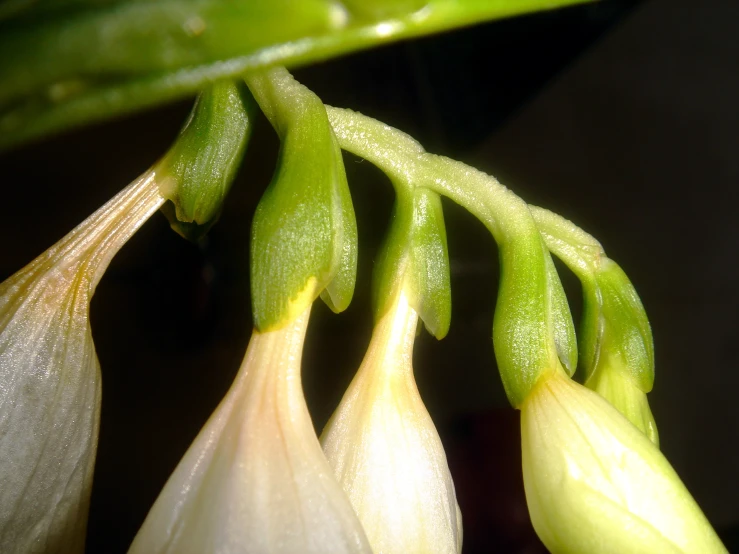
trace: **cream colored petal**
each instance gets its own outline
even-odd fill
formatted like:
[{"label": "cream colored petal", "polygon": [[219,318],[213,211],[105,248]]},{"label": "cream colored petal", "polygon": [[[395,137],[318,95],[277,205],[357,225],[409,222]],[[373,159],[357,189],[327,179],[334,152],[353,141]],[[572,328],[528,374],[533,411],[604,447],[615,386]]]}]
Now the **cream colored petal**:
[{"label": "cream colored petal", "polygon": [[83,552],[97,438],[100,406],[100,372],[89,325],[89,303],[99,279],[113,256],[131,235],[162,203],[152,176],[147,174],[124,190],[45,253],[0,285],[0,553],[24,553]]},{"label": "cream colored petal", "polygon": [[536,387],[522,407],[522,450],[525,491],[533,525],[544,543],[552,553],[571,553],[676,552],[702,554],[721,553],[726,551],[705,517],[668,462],[652,442],[599,395],[560,374],[554,374]]},{"label": "cream colored petal", "polygon": [[310,308],[294,321],[279,330],[262,333],[254,332],[240,370],[232,387],[193,443],[168,481],[131,546],[130,554],[193,553],[216,552],[220,554],[253,553],[366,553],[370,551],[360,524],[326,461],[314,432],[301,387],[300,366],[302,348]]},{"label": "cream colored petal", "polygon": [[412,351],[418,316],[408,304],[405,294],[401,294],[398,303],[377,325],[364,361],[323,433],[321,440],[327,457],[360,518],[374,551],[383,554],[460,553],[462,540],[461,519],[453,484],[440,438],[421,399],[413,376]]}]

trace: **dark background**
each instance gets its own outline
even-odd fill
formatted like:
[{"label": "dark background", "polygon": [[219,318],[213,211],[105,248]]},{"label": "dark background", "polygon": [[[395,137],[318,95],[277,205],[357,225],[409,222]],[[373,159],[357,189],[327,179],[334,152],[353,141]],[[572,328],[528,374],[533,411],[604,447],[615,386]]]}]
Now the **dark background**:
[{"label": "dark background", "polygon": [[[739,536],[739,404],[739,327],[737,185],[739,174],[739,3],[734,0],[605,0],[601,3],[482,25],[361,53],[295,71],[296,76],[330,104],[358,110],[412,134],[430,151],[455,157],[494,175],[529,202],[555,210],[594,234],[635,283],[653,324],[657,364],[656,386],[650,398],[664,451],[731,550]],[[170,472],[231,383],[251,333],[248,272],[248,239],[251,214],[274,169],[278,141],[263,119],[257,128],[221,220],[204,243],[196,247],[170,232],[163,216],[156,215],[121,251],[107,272],[92,303],[92,326],[103,374],[102,423],[89,526],[88,552],[124,552]],[[415,364],[418,385],[445,443],[465,522],[465,552],[543,552],[528,522],[521,481],[518,414],[507,407],[494,361],[490,337],[497,278],[496,246],[481,224],[451,202],[445,202],[453,287],[453,321],[449,336],[440,342],[423,333],[417,342]],[[186,102],[53,138],[0,156],[3,203],[0,278],[8,277],[53,243],[153,163],[172,142],[191,105]],[[345,157],[359,228],[360,252],[358,281],[354,304],[340,317],[318,304],[310,325],[303,370],[306,395],[317,427],[320,431],[360,363],[371,329],[369,290],[372,261],[388,219],[393,197],[388,180],[368,163]],[[580,308],[579,283],[560,267],[576,318]]]}]

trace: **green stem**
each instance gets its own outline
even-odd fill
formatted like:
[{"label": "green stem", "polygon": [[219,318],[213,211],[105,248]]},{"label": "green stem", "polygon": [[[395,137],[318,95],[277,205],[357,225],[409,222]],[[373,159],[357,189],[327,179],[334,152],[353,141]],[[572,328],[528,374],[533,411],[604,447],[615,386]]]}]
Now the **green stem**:
[{"label": "green stem", "polygon": [[566,264],[565,265],[583,281],[592,280],[606,255],[600,243],[593,237],[568,220],[555,213],[545,209],[533,206],[528,207],[549,250]]}]

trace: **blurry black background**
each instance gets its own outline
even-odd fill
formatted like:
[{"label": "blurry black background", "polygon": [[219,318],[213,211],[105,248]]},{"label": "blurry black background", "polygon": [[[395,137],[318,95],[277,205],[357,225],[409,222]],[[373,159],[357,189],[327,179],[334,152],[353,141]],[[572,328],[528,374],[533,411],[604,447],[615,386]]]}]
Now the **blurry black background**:
[{"label": "blurry black background", "polygon": [[[455,157],[494,175],[529,202],[555,210],[594,234],[635,283],[653,324],[657,364],[656,387],[650,398],[664,451],[729,547],[739,547],[739,282],[737,209],[739,170],[739,3],[735,0],[605,0],[600,3],[487,24],[372,50],[294,71],[295,75],[329,104],[356,109],[412,134],[430,151]],[[124,553],[170,472],[232,382],[251,333],[248,272],[248,240],[251,214],[274,169],[278,141],[264,119],[257,128],[219,224],[201,246],[189,244],[169,230],[165,218],[157,214],[119,253],[100,284],[92,305],[92,326],[103,374],[102,423],[89,527],[88,552]],[[440,342],[423,333],[417,343],[414,363],[419,387],[445,443],[465,522],[465,552],[544,553],[528,522],[521,480],[518,414],[507,407],[495,366],[490,337],[497,278],[496,246],[481,224],[451,202],[445,202],[453,287],[453,321],[449,336]],[[170,146],[191,105],[190,101],[71,133],[1,155],[0,171],[3,195],[1,279],[17,271],[150,166]],[[389,217],[393,196],[388,180],[368,163],[345,157],[359,226],[360,254],[356,298],[346,313],[337,316],[321,305],[314,309],[304,359],[304,387],[317,429],[321,430],[360,362],[371,331],[369,292],[372,261]],[[580,308],[579,283],[560,266],[576,318]]]}]

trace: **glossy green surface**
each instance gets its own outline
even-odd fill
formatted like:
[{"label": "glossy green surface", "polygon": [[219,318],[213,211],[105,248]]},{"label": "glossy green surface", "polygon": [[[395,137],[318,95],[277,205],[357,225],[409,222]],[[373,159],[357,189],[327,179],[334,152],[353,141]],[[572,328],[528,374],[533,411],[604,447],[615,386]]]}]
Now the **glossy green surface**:
[{"label": "glossy green surface", "polygon": [[254,100],[243,82],[218,81],[200,93],[190,116],[174,145],[160,161],[155,168],[162,195],[172,202],[165,212],[174,230],[189,238],[196,238],[205,232],[218,218],[224,201],[240,164],[253,127],[253,118],[257,109]]}]

